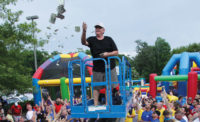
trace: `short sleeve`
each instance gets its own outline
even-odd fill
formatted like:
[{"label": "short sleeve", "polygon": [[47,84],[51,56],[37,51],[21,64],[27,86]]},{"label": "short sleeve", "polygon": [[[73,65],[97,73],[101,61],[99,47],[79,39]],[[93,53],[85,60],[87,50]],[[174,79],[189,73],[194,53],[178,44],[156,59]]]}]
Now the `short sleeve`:
[{"label": "short sleeve", "polygon": [[89,45],[87,46],[90,47],[91,46],[91,42],[93,39],[93,37],[89,37],[86,39]]},{"label": "short sleeve", "polygon": [[118,51],[118,49],[114,41],[111,37],[109,37],[111,41],[112,50],[114,51]]}]

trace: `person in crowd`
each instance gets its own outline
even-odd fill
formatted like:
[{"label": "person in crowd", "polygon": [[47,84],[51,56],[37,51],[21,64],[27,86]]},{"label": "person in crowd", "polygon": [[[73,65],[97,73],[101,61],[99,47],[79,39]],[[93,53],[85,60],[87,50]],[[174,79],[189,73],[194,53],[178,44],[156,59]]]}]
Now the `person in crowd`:
[{"label": "person in crowd", "polygon": [[55,117],[55,111],[53,107],[55,107],[51,105],[47,105],[45,111],[46,109],[46,120],[51,121],[53,121]]},{"label": "person in crowd", "polygon": [[2,102],[0,102],[0,121],[5,119],[5,116],[3,106]]},{"label": "person in crowd", "polygon": [[172,119],[171,115],[170,114],[169,110],[165,110],[163,113],[164,118],[164,122],[166,122]]},{"label": "person in crowd", "polygon": [[182,122],[186,122],[183,118],[183,112],[179,110],[177,112],[176,110],[175,117],[175,121]]},{"label": "person in crowd", "polygon": [[187,112],[185,107],[183,107],[179,110],[181,110],[183,114],[183,119],[187,122],[188,122],[188,119],[186,115]]},{"label": "person in crowd", "polygon": [[13,118],[11,109],[10,108],[7,112],[6,119],[7,121],[14,122],[14,119]]},{"label": "person in crowd", "polygon": [[152,119],[152,114],[153,112],[151,110],[151,106],[150,105],[146,105],[145,108],[146,109],[142,114],[142,120],[145,121],[151,121]]},{"label": "person in crowd", "polygon": [[33,110],[37,112],[40,106],[39,107],[36,103],[34,107],[33,105]]},{"label": "person in crowd", "polygon": [[[19,121],[20,122],[25,122],[26,119],[22,116],[21,117]],[[31,120],[30,119],[30,121],[31,121]]]},{"label": "person in crowd", "polygon": [[55,108],[55,112],[57,115],[59,111],[60,112],[62,106],[61,101],[61,99],[59,98],[57,98],[54,104]]},{"label": "person in crowd", "polygon": [[156,112],[155,110],[152,114],[152,118],[151,122],[160,122],[159,118],[160,114],[160,112],[156,110]]},{"label": "person in crowd", "polygon": [[155,112],[157,108],[155,105],[151,104],[151,111]]},{"label": "person in crowd", "polygon": [[125,120],[125,122],[133,122],[133,119],[136,115],[136,113],[132,105],[130,106],[132,107],[130,107],[126,117]]},{"label": "person in crowd", "polygon": [[178,101],[176,101],[180,104],[179,105],[183,106],[184,105],[183,100],[183,96],[179,96],[178,99]]},{"label": "person in crowd", "polygon": [[160,113],[160,122],[163,122],[164,120],[164,118],[163,113],[165,109],[163,108],[163,104],[164,103],[161,102],[157,103],[157,111],[161,112]]},{"label": "person in crowd", "polygon": [[197,115],[193,120],[193,122],[200,122],[200,110],[198,110]]},{"label": "person in crowd", "polygon": [[36,114],[34,110],[33,112],[32,106],[29,102],[26,106],[27,110],[26,117],[27,120],[36,121]]},{"label": "person in crowd", "polygon": [[194,99],[192,103],[192,105],[190,105],[190,112],[189,116],[191,117],[192,116],[198,111],[198,107],[197,107],[199,102],[198,99]]},{"label": "person in crowd", "polygon": [[141,121],[142,119],[142,113],[146,110],[145,105],[144,103],[143,105],[139,105],[138,114],[138,121]]},{"label": "person in crowd", "polygon": [[67,121],[68,112],[66,108],[62,110],[60,117],[60,119],[66,119]]},{"label": "person in crowd", "polygon": [[11,106],[11,110],[14,120],[15,121],[19,121],[19,120],[21,117],[22,113],[22,109],[21,105],[20,105],[16,102],[15,101],[14,105]]},{"label": "person in crowd", "polygon": [[37,119],[36,120],[40,122],[42,122],[46,120],[46,115],[43,109],[41,109],[43,108],[39,106],[37,109],[36,113],[37,117]]},{"label": "person in crowd", "polygon": [[[187,101],[187,105],[192,106],[192,98],[191,97],[187,98],[186,96]],[[191,108],[190,107],[190,109],[191,109]]]}]

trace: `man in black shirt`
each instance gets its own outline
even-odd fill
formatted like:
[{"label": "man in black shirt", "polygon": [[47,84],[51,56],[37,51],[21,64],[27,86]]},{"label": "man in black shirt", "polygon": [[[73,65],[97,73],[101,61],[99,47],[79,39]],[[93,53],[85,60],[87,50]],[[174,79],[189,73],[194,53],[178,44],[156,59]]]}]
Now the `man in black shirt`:
[{"label": "man in black shirt", "polygon": [[[83,30],[81,39],[81,43],[84,45],[89,47],[93,58],[105,58],[107,61],[107,57],[112,56],[117,56],[118,54],[118,50],[116,45],[111,37],[105,36],[104,37],[105,28],[102,22],[95,25],[95,32],[96,36],[93,36],[86,39],[86,33],[87,27],[86,23],[83,23]],[[93,61],[93,82],[101,82],[105,81],[105,65],[104,61],[100,60],[95,60],[97,61]],[[105,88],[105,86],[96,86],[98,87],[94,87],[93,93],[94,99],[94,105],[97,106],[98,104],[99,90],[103,88]],[[111,81],[117,81],[117,78],[115,66],[115,60],[111,60],[110,66],[111,70]],[[107,101],[106,99],[106,103],[107,105]],[[117,85],[113,86],[116,87],[116,86]]]}]

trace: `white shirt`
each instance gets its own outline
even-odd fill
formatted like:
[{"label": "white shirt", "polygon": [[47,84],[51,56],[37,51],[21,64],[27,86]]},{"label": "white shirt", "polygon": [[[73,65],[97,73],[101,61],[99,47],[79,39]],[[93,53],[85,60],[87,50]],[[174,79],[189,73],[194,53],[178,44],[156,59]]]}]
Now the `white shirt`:
[{"label": "white shirt", "polygon": [[27,120],[31,120],[33,116],[33,111],[28,111],[26,114],[26,116]]},{"label": "white shirt", "polygon": [[183,119],[187,122],[188,122],[188,118],[185,116],[183,116]]},{"label": "white shirt", "polygon": [[199,116],[198,118],[197,118],[192,122],[200,122]]}]

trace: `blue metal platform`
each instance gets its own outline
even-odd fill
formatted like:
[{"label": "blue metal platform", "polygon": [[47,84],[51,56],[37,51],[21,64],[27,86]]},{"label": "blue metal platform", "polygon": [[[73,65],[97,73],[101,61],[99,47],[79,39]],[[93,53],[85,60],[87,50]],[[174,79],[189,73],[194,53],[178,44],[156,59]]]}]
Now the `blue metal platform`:
[{"label": "blue metal platform", "polygon": [[[132,89],[126,90],[126,85],[125,85],[127,81],[132,81],[131,70],[131,66],[129,62],[123,56],[122,60],[118,57],[108,57],[108,58],[107,62],[105,59],[101,58],[96,58],[86,59],[85,61],[79,60],[74,60],[69,62],[68,67],[69,86],[70,94],[71,112],[71,116],[74,118],[125,118],[128,110],[127,109],[127,105],[130,101],[132,97]],[[101,60],[105,63],[105,67],[106,81],[99,82],[95,82],[91,81],[91,83],[86,83],[85,78],[85,67],[88,66],[86,62],[89,61],[93,61],[95,60]],[[94,102],[93,99],[87,99],[87,95],[86,90],[88,86],[91,86],[93,92],[93,87],[96,86],[103,86],[101,85],[106,86],[106,94],[108,102],[108,105],[104,105],[94,106]],[[75,97],[74,92],[74,88],[75,84],[73,84],[73,64],[80,64],[81,82],[81,84],[77,84],[81,86],[82,98],[82,103],[78,104],[73,104],[73,98]],[[112,59],[117,60],[119,65],[119,72],[118,81],[111,81],[111,77],[110,60]],[[112,84],[119,84],[119,90],[121,97],[122,102],[121,105],[113,105],[112,92]]]}]

